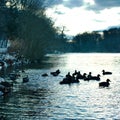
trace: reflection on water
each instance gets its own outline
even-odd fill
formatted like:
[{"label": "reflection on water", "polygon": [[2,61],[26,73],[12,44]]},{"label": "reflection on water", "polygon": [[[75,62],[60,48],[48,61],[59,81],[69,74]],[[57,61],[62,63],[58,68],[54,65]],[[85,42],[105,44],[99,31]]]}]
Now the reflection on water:
[{"label": "reflection on water", "polygon": [[[22,84],[24,83],[15,84],[12,92],[10,95],[0,98],[0,111],[1,115],[5,115],[6,119],[11,120],[59,120],[63,119],[67,120],[72,119],[77,120],[75,119],[86,120],[94,120],[98,119],[102,120],[107,119],[120,119],[120,92],[119,94],[120,88],[120,78],[119,80],[120,74],[120,54],[77,54],[73,54],[51,55],[47,55],[47,59],[44,60],[42,65],[38,68],[32,67],[35,69],[27,69],[26,71],[30,79],[29,83]],[[67,85],[60,85],[59,83],[67,73],[68,71],[72,72],[76,69],[81,71],[81,73],[87,73],[91,71],[93,75],[100,73],[102,82],[108,78],[112,80],[111,84],[109,88],[98,88],[98,81],[91,81],[87,82],[81,80],[79,84]],[[55,78],[49,73],[59,68],[61,70],[61,74]],[[103,69],[108,70],[113,72],[113,75],[108,76],[104,76],[101,74]],[[40,75],[44,73],[48,73],[50,75],[47,77],[43,77]]]}]

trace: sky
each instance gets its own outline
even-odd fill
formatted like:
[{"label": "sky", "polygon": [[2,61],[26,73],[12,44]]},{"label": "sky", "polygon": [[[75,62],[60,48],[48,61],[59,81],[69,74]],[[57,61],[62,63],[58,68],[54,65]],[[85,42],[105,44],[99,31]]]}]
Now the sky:
[{"label": "sky", "polygon": [[64,33],[68,35],[72,35],[73,36],[79,34],[79,33],[96,31],[108,29],[108,28],[116,26],[120,27],[120,0],[52,0],[48,0],[48,5],[49,7],[47,9],[46,14],[53,20],[56,27],[60,27],[60,29],[65,28]]}]

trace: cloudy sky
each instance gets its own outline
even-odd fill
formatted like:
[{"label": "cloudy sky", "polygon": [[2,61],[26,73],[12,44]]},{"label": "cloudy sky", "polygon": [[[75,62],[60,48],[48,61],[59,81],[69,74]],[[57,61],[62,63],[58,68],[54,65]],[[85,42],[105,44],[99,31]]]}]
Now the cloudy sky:
[{"label": "cloudy sky", "polygon": [[47,0],[51,3],[48,5],[52,5],[47,9],[47,15],[52,18],[55,23],[55,27],[56,26],[62,27],[65,26],[65,33],[69,35],[77,35],[75,34],[86,32],[98,30],[103,30],[113,26],[120,26],[120,0]]}]

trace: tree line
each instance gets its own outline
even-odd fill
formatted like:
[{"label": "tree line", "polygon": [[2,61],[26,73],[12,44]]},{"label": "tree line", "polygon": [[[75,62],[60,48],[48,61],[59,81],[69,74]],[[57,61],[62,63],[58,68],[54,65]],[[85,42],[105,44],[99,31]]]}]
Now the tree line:
[{"label": "tree line", "polygon": [[86,32],[82,34],[77,34],[77,35],[73,37],[73,41],[71,45],[71,48],[73,52],[113,52],[115,53],[120,52],[120,28],[114,27],[115,28],[111,28],[107,30],[100,31],[96,31],[89,33],[90,32]]}]

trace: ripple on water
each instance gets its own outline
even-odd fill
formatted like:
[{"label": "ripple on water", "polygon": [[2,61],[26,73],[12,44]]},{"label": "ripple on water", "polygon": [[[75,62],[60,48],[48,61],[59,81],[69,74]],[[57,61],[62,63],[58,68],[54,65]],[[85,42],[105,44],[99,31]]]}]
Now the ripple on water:
[{"label": "ripple on water", "polygon": [[[50,56],[48,61],[44,62],[44,66],[50,64],[54,64],[51,62],[55,62],[55,66],[46,67],[41,69],[29,69],[26,71],[30,79],[29,83],[21,84],[16,84],[13,91],[10,96],[0,99],[0,113],[4,115],[10,120],[62,120],[60,119],[67,120],[97,120],[116,119],[120,120],[120,95],[119,93],[120,89],[119,85],[120,85],[119,75],[120,67],[119,60],[120,62],[120,55],[110,55],[100,54],[88,54],[90,55],[84,54],[66,54],[64,55],[59,55],[54,60],[55,54],[54,56]],[[114,74],[110,76],[101,76],[101,81],[107,80],[105,78],[110,78],[112,82],[109,88],[98,88],[98,81],[89,81],[89,82],[81,80],[79,84],[67,85],[60,85],[59,83],[67,73],[68,71],[72,72],[76,69],[81,71],[81,73],[87,72],[91,71],[94,74],[101,73],[103,68],[108,70],[113,71]],[[49,73],[59,68],[63,69],[60,76],[54,77]],[[43,77],[40,75],[44,73],[48,73],[50,75],[47,77]]]}]

